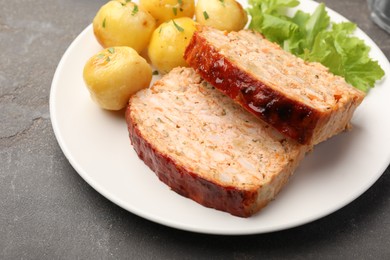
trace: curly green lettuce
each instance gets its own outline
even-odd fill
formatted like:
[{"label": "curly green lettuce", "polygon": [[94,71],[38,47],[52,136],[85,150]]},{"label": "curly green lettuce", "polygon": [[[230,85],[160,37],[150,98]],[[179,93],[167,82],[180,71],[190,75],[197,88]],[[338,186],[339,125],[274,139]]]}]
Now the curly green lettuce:
[{"label": "curly green lettuce", "polygon": [[268,39],[278,44],[284,49],[303,59],[308,61],[319,62],[328,67],[331,72],[337,75],[344,77],[348,83],[361,90],[367,92],[374,86],[376,81],[381,79],[384,75],[384,71],[379,65],[377,61],[372,60],[369,56],[370,47],[365,44],[364,41],[352,35],[357,26],[351,22],[335,23],[331,23],[324,4],[319,4],[315,11],[311,14],[299,10],[292,16],[287,15],[288,9],[299,6],[299,1],[295,0],[249,0],[249,5],[248,12],[252,19],[249,28],[260,32]]}]

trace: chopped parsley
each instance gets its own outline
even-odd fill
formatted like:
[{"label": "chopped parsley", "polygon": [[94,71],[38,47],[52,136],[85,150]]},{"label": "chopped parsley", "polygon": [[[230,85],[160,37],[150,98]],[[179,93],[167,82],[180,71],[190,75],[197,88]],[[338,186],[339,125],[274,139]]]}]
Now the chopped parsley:
[{"label": "chopped parsley", "polygon": [[183,32],[185,30],[177,24],[174,20],[172,20],[174,25],[179,32]]},{"label": "chopped parsley", "polygon": [[177,16],[177,9],[178,8],[174,7],[172,9],[175,16]]},{"label": "chopped parsley", "polygon": [[133,11],[132,12],[132,16],[134,16],[138,11],[139,10],[137,5],[135,5]]},{"label": "chopped parsley", "polygon": [[126,6],[127,3],[131,2],[131,0],[125,0],[125,3],[121,3],[122,6]]},{"label": "chopped parsley", "polygon": [[108,52],[112,54],[116,53],[115,52],[115,49],[113,47],[109,47],[111,48],[108,48]]},{"label": "chopped parsley", "polygon": [[104,18],[102,23],[102,27],[105,28],[106,26],[106,18]]},{"label": "chopped parsley", "polygon": [[155,75],[159,75],[159,73],[156,69],[155,72],[154,70],[152,74]]},{"label": "chopped parsley", "polygon": [[206,21],[207,20],[209,19],[209,16],[207,12],[205,11],[204,10],[203,15]]}]

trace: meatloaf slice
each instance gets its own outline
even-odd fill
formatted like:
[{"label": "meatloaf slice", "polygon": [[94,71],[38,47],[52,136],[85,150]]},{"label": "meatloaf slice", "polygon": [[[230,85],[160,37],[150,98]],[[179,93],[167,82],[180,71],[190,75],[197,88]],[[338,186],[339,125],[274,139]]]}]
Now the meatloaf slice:
[{"label": "meatloaf slice", "polygon": [[228,212],[236,216],[247,217],[257,212],[271,201],[288,180],[306,151],[306,147],[298,144],[294,141],[285,137],[253,116],[205,81],[191,68],[176,68],[148,89],[141,90],[131,98],[126,113],[130,140],[139,157],[154,171],[159,178],[176,192],[205,206]]},{"label": "meatloaf slice", "polygon": [[356,108],[362,101],[365,93],[351,86],[341,77],[331,74],[326,67],[318,63],[309,63],[283,50],[277,45],[265,39],[261,34],[247,30],[228,33],[207,27],[203,27],[195,33],[185,52],[185,59],[203,78],[241,105],[247,110],[275,128],[283,134],[296,140],[300,143],[314,145],[346,129]]}]

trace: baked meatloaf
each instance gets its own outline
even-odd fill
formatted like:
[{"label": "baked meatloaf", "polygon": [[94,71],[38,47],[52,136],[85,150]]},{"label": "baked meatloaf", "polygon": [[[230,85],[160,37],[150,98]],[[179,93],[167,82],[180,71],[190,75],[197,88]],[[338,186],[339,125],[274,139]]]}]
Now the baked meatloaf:
[{"label": "baked meatloaf", "polygon": [[161,181],[170,186],[172,190],[205,206],[228,212],[236,216],[245,217],[251,216],[269,203],[285,184],[306,152],[306,146],[302,146],[282,135],[253,116],[205,81],[192,68],[176,68],[148,89],[141,90],[130,99],[126,112],[126,118],[131,142],[139,157],[154,171]]},{"label": "baked meatloaf", "polygon": [[247,30],[228,33],[207,27],[201,27],[194,35],[185,52],[185,59],[207,81],[244,107],[244,108],[281,132],[302,144],[314,145],[346,129],[356,108],[362,101],[365,93],[351,86],[341,77],[331,74],[326,67],[318,63],[309,63],[283,50],[277,45],[265,39],[261,34]]}]

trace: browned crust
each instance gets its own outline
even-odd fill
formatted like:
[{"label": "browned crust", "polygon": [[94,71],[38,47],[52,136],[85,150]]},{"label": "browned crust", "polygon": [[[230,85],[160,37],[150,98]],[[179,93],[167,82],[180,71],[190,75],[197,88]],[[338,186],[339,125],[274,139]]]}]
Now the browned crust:
[{"label": "browned crust", "polygon": [[[233,215],[241,217],[249,217],[267,205],[270,199],[266,196],[259,200],[259,189],[251,190],[242,190],[229,186],[224,186],[202,178],[195,173],[182,166],[178,165],[175,160],[166,155],[162,154],[156,147],[145,139],[136,124],[131,115],[131,109],[129,105],[126,111],[126,120],[128,125],[128,129],[131,142],[137,154],[151,170],[155,172],[159,179],[180,195],[187,197],[207,207],[213,208],[231,213]],[[290,174],[288,173],[276,189],[279,190],[287,180]]]},{"label": "browned crust", "polygon": [[234,100],[250,112],[264,121],[271,125],[280,132],[288,136],[302,144],[310,144],[313,136],[314,131],[320,118],[324,116],[322,113],[298,101],[285,96],[281,93],[257,79],[248,72],[241,69],[218,51],[201,35],[201,31],[196,31],[185,52],[184,57],[188,64],[194,68],[207,81]]}]

